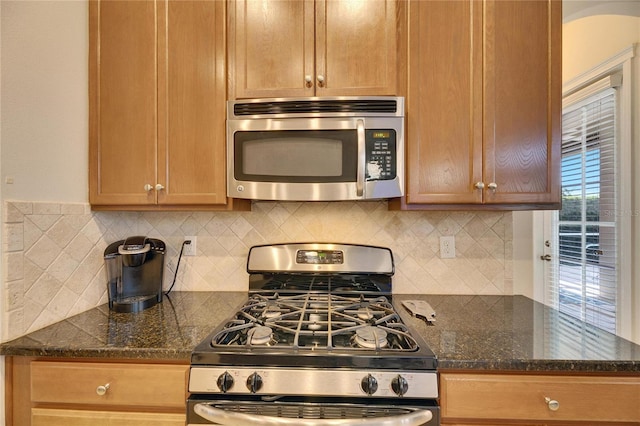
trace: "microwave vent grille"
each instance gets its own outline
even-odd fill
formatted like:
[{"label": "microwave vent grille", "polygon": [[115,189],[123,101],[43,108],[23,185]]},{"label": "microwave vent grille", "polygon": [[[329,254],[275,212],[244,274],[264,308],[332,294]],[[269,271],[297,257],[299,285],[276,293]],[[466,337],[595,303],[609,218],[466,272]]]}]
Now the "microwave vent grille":
[{"label": "microwave vent grille", "polygon": [[255,102],[236,103],[234,106],[234,114],[237,116],[260,115],[285,114],[329,113],[396,113],[398,108],[397,100],[343,100],[335,99],[333,100],[319,100],[277,101]]}]

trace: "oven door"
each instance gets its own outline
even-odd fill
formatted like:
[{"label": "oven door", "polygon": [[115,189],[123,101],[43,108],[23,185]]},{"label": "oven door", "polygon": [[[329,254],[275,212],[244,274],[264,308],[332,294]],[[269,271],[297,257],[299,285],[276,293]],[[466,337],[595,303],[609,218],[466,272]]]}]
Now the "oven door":
[{"label": "oven door", "polygon": [[230,198],[294,201],[333,201],[398,197],[404,194],[402,117],[321,117],[317,118],[301,118],[229,119],[227,123],[228,181],[227,193]]},{"label": "oven door", "polygon": [[440,426],[439,409],[435,400],[388,400],[321,398],[307,398],[285,397],[271,401],[248,397],[218,399],[207,396],[192,396],[188,401],[187,426],[210,424],[242,426]]}]

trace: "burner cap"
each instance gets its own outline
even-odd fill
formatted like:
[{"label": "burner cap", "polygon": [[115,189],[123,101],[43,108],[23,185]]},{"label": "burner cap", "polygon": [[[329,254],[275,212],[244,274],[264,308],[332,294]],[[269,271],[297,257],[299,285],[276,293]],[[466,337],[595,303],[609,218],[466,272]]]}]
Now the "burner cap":
[{"label": "burner cap", "polygon": [[357,317],[360,319],[367,321],[373,318],[374,314],[373,313],[369,307],[363,307],[357,310]]},{"label": "burner cap", "polygon": [[280,316],[282,313],[280,309],[279,309],[275,306],[267,306],[265,310],[263,312],[263,316],[266,318],[274,318]]},{"label": "burner cap", "polygon": [[319,314],[309,314],[309,323],[307,326],[308,329],[314,331],[322,329],[322,325],[318,323],[322,320],[322,316]]},{"label": "burner cap", "polygon": [[272,339],[272,335],[273,333],[271,328],[267,326],[256,326],[250,330],[249,335],[250,333],[250,345],[266,345],[270,343]]},{"label": "burner cap", "polygon": [[357,345],[364,348],[369,348],[373,349],[378,348],[383,348],[387,346],[388,342],[386,337],[387,335],[386,331],[373,326],[366,326],[358,329],[357,328],[354,340]]}]

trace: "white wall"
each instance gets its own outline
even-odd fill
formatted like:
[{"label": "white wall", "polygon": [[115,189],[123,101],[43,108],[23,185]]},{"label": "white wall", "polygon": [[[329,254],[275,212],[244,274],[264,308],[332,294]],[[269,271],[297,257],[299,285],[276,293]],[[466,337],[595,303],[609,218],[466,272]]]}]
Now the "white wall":
[{"label": "white wall", "polygon": [[88,3],[84,1],[13,1],[1,0],[0,4],[2,20],[1,46],[2,76],[0,92],[2,113],[1,135],[1,170],[2,199],[7,200],[27,200],[84,202],[88,201]]},{"label": "white wall", "polygon": [[[88,197],[88,3],[84,1],[20,1],[0,0],[0,206],[6,200],[20,199],[50,201],[86,202]],[[4,357],[0,357],[0,401],[4,401]],[[0,424],[5,425],[4,403],[0,407]],[[4,292],[0,292],[0,306],[5,306]],[[3,262],[0,262],[0,277],[4,277]]]},{"label": "white wall", "polygon": [[[563,84],[600,64],[619,52],[640,41],[640,19],[636,16],[606,15],[596,15],[574,20],[563,25]],[[634,2],[640,6],[640,1]]]}]

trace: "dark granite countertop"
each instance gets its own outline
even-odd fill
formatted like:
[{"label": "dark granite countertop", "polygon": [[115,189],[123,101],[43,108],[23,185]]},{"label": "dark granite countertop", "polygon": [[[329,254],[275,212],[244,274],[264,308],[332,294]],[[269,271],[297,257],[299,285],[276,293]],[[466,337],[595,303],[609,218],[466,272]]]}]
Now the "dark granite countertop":
[{"label": "dark granite countertop", "polygon": [[[393,301],[406,322],[418,331],[438,357],[440,369],[539,371],[612,372],[640,374],[640,346],[569,317],[523,296],[393,295]],[[0,345],[0,354],[18,356],[171,360],[188,363],[193,348],[221,322],[230,317],[246,298],[245,292],[175,292],[161,304],[136,314],[114,313],[103,305],[24,336]],[[427,300],[437,313],[436,325],[427,325],[424,321],[410,316],[399,302],[408,299]]]}]

